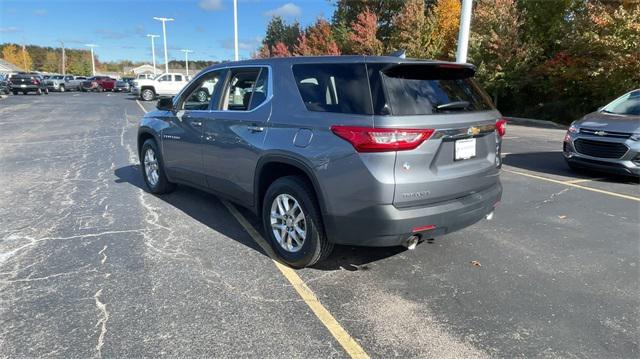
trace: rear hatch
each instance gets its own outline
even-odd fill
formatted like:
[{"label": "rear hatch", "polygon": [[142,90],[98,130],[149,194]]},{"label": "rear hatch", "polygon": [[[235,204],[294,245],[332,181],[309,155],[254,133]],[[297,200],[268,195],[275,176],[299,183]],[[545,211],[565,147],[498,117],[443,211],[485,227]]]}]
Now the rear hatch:
[{"label": "rear hatch", "polygon": [[488,97],[473,78],[475,71],[473,67],[448,63],[403,63],[397,64],[373,63],[367,65],[370,79],[374,110],[374,127],[405,129],[429,129],[433,131],[428,139],[415,148],[396,152],[394,205],[398,207],[411,207],[446,201],[468,196],[494,186],[499,180],[496,164],[496,150],[499,139],[495,129],[496,121],[501,118]]}]

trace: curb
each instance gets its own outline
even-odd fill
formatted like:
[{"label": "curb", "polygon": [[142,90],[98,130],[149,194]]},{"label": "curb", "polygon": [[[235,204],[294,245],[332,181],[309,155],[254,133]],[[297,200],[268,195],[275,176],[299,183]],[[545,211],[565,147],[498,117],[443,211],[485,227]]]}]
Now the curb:
[{"label": "curb", "polygon": [[546,128],[567,129],[568,126],[559,124],[551,121],[532,119],[525,118],[509,117],[504,118],[510,123],[517,125]]}]

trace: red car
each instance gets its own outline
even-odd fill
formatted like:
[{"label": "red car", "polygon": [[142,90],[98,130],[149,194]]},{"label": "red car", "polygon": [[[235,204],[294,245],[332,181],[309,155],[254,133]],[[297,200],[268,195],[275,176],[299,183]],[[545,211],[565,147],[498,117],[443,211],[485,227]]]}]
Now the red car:
[{"label": "red car", "polygon": [[82,82],[81,89],[83,91],[94,91],[101,92],[106,90],[113,91],[115,87],[116,80],[111,78],[107,76],[95,76],[89,78],[85,81]]}]

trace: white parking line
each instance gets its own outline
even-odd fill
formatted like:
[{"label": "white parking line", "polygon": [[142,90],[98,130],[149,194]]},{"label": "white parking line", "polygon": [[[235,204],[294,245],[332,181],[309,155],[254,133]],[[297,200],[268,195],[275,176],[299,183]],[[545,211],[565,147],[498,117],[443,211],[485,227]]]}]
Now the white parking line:
[{"label": "white parking line", "polygon": [[136,100],[136,102],[145,114],[146,113],[148,112],[144,107],[139,101],[140,100]]}]

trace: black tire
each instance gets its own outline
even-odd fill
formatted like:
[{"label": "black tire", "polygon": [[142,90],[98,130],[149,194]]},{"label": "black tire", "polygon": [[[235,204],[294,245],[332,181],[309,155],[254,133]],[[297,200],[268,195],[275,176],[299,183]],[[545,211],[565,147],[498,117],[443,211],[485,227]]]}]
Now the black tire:
[{"label": "black tire", "polygon": [[45,88],[44,93],[46,95],[50,94],[49,93],[49,89],[47,88]]},{"label": "black tire", "polygon": [[38,88],[36,91],[36,94],[39,95],[43,95],[43,93],[42,89]]},{"label": "black tire", "polygon": [[13,91],[13,93],[12,91],[13,95],[18,95],[18,91]]},{"label": "black tire", "polygon": [[59,92],[65,92],[65,86],[63,85],[59,85]]},{"label": "black tire", "polygon": [[[158,149],[155,140],[149,139],[144,142],[140,152],[140,166],[143,178],[149,192],[155,194],[163,194],[171,192],[176,188],[175,184],[169,181],[166,176],[161,152]],[[157,162],[158,180],[154,186],[147,176],[147,172],[145,166],[145,155],[150,148],[155,155]]]},{"label": "black tire", "polygon": [[[262,209],[262,219],[266,237],[271,246],[281,261],[294,268],[301,268],[311,266],[324,259],[333,251],[333,243],[329,242],[325,233],[317,200],[314,192],[310,185],[303,179],[298,176],[286,176],[278,179],[272,183],[265,194]],[[299,251],[295,252],[291,252],[283,248],[278,242],[273,232],[271,225],[271,207],[276,197],[282,194],[286,194],[294,198],[298,203],[304,213],[305,227],[307,233],[303,243]]]},{"label": "black tire", "polygon": [[27,91],[23,91],[23,95],[27,95],[29,93]]},{"label": "black tire", "polygon": [[149,88],[146,88],[142,90],[140,94],[140,98],[144,101],[152,101],[155,97],[156,95],[154,90]]}]

